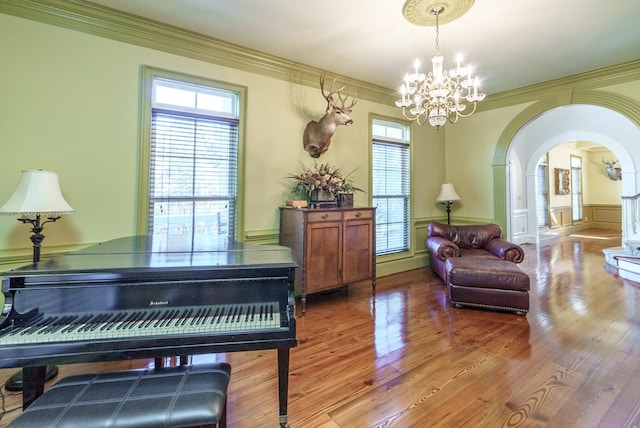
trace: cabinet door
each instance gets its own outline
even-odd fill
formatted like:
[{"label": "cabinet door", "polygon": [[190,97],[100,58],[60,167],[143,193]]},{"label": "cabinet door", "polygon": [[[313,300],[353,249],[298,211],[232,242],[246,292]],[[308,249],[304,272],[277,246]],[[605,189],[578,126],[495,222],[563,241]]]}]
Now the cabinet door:
[{"label": "cabinet door", "polygon": [[341,249],[342,235],[342,223],[338,222],[326,221],[328,222],[308,223],[306,230],[306,244],[305,281],[306,293],[311,293],[336,286],[341,284],[341,267],[342,253]]},{"label": "cabinet door", "polygon": [[345,222],[343,242],[343,279],[345,283],[348,283],[371,278],[373,271],[373,219],[365,220],[353,220]]}]

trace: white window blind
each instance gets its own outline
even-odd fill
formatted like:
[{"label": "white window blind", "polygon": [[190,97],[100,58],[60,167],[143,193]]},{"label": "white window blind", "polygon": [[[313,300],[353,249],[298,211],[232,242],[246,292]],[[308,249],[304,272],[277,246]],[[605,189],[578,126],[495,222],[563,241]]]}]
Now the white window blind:
[{"label": "white window blind", "polygon": [[230,118],[228,114],[215,115],[216,105],[221,106],[230,98],[226,92],[222,98],[223,104],[214,102],[217,95],[201,91],[191,85],[186,85],[182,88],[175,82],[160,81],[154,93],[156,105],[162,104],[163,108],[154,107],[152,111],[149,183],[149,233],[167,235],[189,235],[194,238],[235,240],[235,222],[237,197],[238,119]]},{"label": "white window blind", "polygon": [[376,255],[381,255],[401,252],[409,250],[410,242],[409,232],[410,216],[410,157],[408,129],[405,125],[384,121],[374,120],[373,124],[372,159],[372,202],[376,208]]}]

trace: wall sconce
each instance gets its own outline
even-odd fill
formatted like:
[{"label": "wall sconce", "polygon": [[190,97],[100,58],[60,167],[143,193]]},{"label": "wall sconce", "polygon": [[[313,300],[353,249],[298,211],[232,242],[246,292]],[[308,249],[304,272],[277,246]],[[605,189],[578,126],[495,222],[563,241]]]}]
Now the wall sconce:
[{"label": "wall sconce", "polygon": [[[70,214],[74,212],[62,195],[59,184],[58,175],[54,172],[39,170],[23,171],[17,188],[9,199],[0,209],[0,214],[7,215],[19,215],[18,220],[25,224],[29,223],[32,227],[30,240],[33,244],[33,264],[37,263],[40,259],[40,252],[41,244],[45,237],[42,233],[45,224],[56,221],[64,214]],[[23,391],[23,374],[22,370],[9,377],[4,388],[8,391]],[[44,379],[47,381],[55,377],[58,371],[57,366],[47,366]],[[46,221],[42,222],[41,217],[47,217]]]},{"label": "wall sconce", "polygon": [[440,193],[436,200],[446,206],[447,218],[447,224],[450,224],[450,216],[451,206],[453,202],[461,199],[456,192],[452,183],[443,183],[441,187]]}]

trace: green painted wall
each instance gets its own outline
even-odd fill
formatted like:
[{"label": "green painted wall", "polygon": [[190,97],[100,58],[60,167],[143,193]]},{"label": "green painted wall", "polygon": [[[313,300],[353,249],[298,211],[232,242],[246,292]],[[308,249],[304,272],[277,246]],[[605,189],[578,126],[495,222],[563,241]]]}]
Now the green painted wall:
[{"label": "green painted wall", "polygon": [[493,177],[491,173],[492,160],[495,149],[495,144],[504,128],[514,116],[522,110],[522,106],[517,105],[476,113],[471,117],[461,120],[453,126],[445,126],[446,138],[445,165],[447,181],[453,183],[462,201],[453,205],[452,215],[462,221],[487,222],[493,222],[494,217],[493,208]]},{"label": "green painted wall", "polygon": [[[5,67],[0,67],[0,105],[2,154],[0,158],[0,201],[7,200],[17,184],[21,170],[39,168],[58,172],[65,197],[77,212],[45,227],[44,254],[137,233],[136,228],[140,127],[139,123],[141,67],[145,65],[231,83],[247,88],[245,175],[241,180],[245,198],[244,239],[277,243],[278,207],[284,203],[290,182],[285,176],[314,161],[302,148],[302,134],[305,124],[322,116],[326,105],[316,82],[310,86],[134,45],[0,13],[0,49]],[[319,160],[355,170],[354,176],[358,187],[369,190],[370,137],[368,124],[371,116],[401,118],[398,109],[390,103],[379,103],[360,96],[352,114],[354,126],[337,128],[329,151]],[[414,215],[416,219],[442,217],[441,208],[432,202],[444,177],[443,153],[444,135],[428,127],[417,127],[413,132],[414,152]],[[27,260],[30,253],[27,228],[10,216],[0,216],[0,258]],[[355,205],[369,205],[368,193],[356,193]]]},{"label": "green painted wall", "polygon": [[621,205],[622,189],[621,181],[614,181],[609,178],[606,172],[605,167],[602,163],[602,156],[608,161],[616,160],[616,156],[610,150],[603,150],[595,152],[587,152],[583,160],[583,164],[584,176],[588,178],[584,184],[585,189],[583,202],[586,204],[596,204],[617,205]]}]

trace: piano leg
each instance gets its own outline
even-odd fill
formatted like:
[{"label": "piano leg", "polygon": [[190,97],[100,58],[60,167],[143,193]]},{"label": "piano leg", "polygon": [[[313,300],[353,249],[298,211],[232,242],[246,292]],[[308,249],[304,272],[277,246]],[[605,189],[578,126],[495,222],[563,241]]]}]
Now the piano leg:
[{"label": "piano leg", "polygon": [[44,390],[46,367],[42,366],[43,367],[23,367],[23,410],[25,409],[42,394]]},{"label": "piano leg", "polygon": [[288,391],[289,369],[289,348],[278,348],[278,375],[279,397],[279,421],[281,428],[287,428],[288,426]]},{"label": "piano leg", "polygon": [[[177,361],[179,361],[179,365],[183,366],[190,364],[190,357],[187,355],[181,355],[178,357],[170,357],[170,360],[168,362],[169,366],[175,366]],[[158,357],[154,359],[154,368],[162,368],[168,366],[165,362],[165,358],[160,358]]]}]

